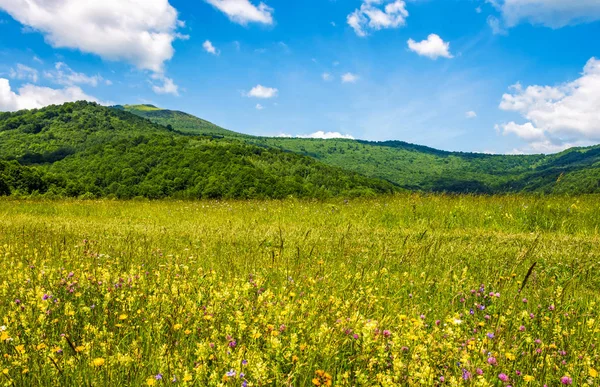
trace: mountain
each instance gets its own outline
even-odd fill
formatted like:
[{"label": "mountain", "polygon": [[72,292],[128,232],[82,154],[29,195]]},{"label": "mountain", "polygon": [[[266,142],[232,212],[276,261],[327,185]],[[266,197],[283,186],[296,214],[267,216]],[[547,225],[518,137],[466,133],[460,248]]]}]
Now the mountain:
[{"label": "mountain", "polygon": [[39,109],[0,114],[0,194],[28,195],[106,197],[131,198],[136,197],[159,198],[284,198],[289,196],[313,198],[370,195],[395,192],[397,188],[391,183],[327,165],[307,156],[252,144],[233,138],[218,138],[207,123],[203,125],[209,132],[198,134],[175,130],[130,113],[123,108],[108,108],[93,103],[77,102]]},{"label": "mountain", "polygon": [[227,136],[244,136],[237,133],[220,127],[207,121],[183,112],[163,109],[147,104],[142,105],[119,105],[114,108],[126,111],[150,120],[155,123],[165,126],[170,126],[182,132],[188,133],[208,135]]},{"label": "mountain", "polygon": [[[305,155],[329,165],[356,172],[366,176],[384,179],[405,189],[437,192],[472,193],[537,192],[548,193],[587,193],[600,192],[600,147],[574,148],[555,155],[495,155],[444,151],[399,141],[374,142],[342,139],[323,140],[317,139],[255,137],[229,131],[229,133],[221,132],[225,137],[235,137],[246,143],[263,147],[273,148]],[[154,121],[178,130],[202,133],[204,120],[188,115],[185,128],[176,120],[163,119],[159,120],[143,114],[141,109],[133,109],[132,113],[145,116]],[[168,117],[168,111],[161,110],[163,117]]]}]

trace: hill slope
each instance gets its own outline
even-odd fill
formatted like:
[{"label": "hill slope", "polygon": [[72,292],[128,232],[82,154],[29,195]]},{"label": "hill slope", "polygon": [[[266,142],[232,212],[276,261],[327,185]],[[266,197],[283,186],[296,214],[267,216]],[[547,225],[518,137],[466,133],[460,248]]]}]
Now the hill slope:
[{"label": "hill slope", "polygon": [[[406,189],[428,191],[466,193],[496,193],[525,191],[529,192],[558,193],[587,193],[600,192],[600,147],[577,148],[553,155],[494,155],[443,151],[399,141],[375,142],[339,139],[332,140],[289,138],[271,138],[242,135],[234,132],[224,135],[239,138],[250,144],[289,151],[312,157],[327,164],[360,173],[367,176],[385,179]],[[165,125],[170,125],[177,130],[182,129],[177,121],[166,119],[159,122]],[[196,121],[196,131],[200,131],[200,119],[194,117]],[[131,110],[136,114],[142,114],[137,110]]]},{"label": "hill slope", "polygon": [[237,133],[220,127],[207,121],[183,112],[163,109],[150,105],[125,105],[123,106],[115,106],[116,109],[121,109],[147,119],[164,126],[170,126],[182,132],[196,134],[224,136],[243,136]]},{"label": "hill slope", "polygon": [[326,165],[306,156],[250,144],[233,139],[219,139],[208,136],[192,135],[166,128],[122,110],[107,108],[93,103],[77,102],[42,109],[0,114],[0,194],[28,194],[34,192],[57,195],[132,198],[138,196],[153,198],[173,197],[182,198],[281,198],[289,196],[319,198],[340,195],[359,195],[392,192],[397,189],[390,183]]}]

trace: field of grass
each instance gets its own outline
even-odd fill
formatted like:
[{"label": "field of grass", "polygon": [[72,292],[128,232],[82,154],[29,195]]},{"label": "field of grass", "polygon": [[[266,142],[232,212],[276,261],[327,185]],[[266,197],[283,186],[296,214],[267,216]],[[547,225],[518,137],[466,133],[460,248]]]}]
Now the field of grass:
[{"label": "field of grass", "polygon": [[411,385],[520,386],[599,385],[600,357],[600,275],[600,197],[594,196],[574,198],[513,196],[491,197],[404,195],[367,200],[318,202],[298,201],[196,202],[158,201],[0,201],[0,386],[169,386],[400,386]]}]

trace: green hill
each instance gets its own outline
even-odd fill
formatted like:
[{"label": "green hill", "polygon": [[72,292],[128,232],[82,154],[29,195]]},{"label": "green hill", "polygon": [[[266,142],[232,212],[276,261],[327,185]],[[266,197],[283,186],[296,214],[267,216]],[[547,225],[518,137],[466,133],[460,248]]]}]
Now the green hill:
[{"label": "green hill", "polygon": [[188,133],[209,135],[226,136],[242,136],[242,135],[232,131],[220,127],[207,121],[183,112],[163,109],[150,105],[133,105],[115,106],[116,109],[120,109],[148,119],[153,122],[165,126],[170,126],[182,132]]},{"label": "green hill", "polygon": [[139,196],[151,198],[283,198],[288,196],[318,198],[377,194],[395,192],[395,186],[380,179],[368,178],[357,173],[326,165],[309,157],[277,149],[254,145],[235,139],[216,138],[212,136],[194,135],[162,126],[123,110],[104,107],[93,103],[79,102],[39,109],[0,114],[0,194],[42,194],[50,196],[73,196],[133,198]]},{"label": "green hill", "polygon": [[[535,192],[552,193],[585,193],[600,192],[600,147],[577,148],[553,155],[494,155],[443,151],[399,141],[373,142],[356,140],[336,139],[330,140],[291,138],[276,138],[254,137],[231,132],[225,137],[236,137],[250,144],[289,151],[311,157],[329,165],[339,167],[371,177],[384,179],[406,189],[438,192],[473,193]],[[159,122],[179,130],[190,129],[182,126],[175,120],[166,119]],[[142,115],[141,110],[137,109],[133,113]],[[206,122],[195,117],[198,122]]]}]

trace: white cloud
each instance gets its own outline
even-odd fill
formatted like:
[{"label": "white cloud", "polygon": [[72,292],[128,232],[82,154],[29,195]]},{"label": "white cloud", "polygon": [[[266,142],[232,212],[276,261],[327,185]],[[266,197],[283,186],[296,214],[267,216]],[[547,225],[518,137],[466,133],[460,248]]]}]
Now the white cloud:
[{"label": "white cloud", "polygon": [[258,110],[263,110],[264,108],[265,107],[260,104],[256,104],[255,108]]},{"label": "white cloud", "polygon": [[16,70],[11,68],[10,73],[10,77],[14,79],[24,80],[28,80],[35,83],[38,81],[38,72],[37,70],[22,64],[17,64]]},{"label": "white cloud", "polygon": [[364,0],[360,8],[347,16],[347,22],[354,30],[357,35],[362,37],[366,36],[371,32],[391,28],[397,28],[405,25],[406,19],[409,15],[407,10],[405,1],[399,0]]},{"label": "white cloud", "polygon": [[48,43],[54,47],[78,49],[83,52],[95,54],[109,60],[122,60],[133,64],[139,68],[159,72],[163,71],[164,62],[172,58],[174,51],[172,44],[176,38],[185,38],[175,31],[182,23],[178,22],[176,10],[169,4],[168,0],[38,0],[0,0],[0,7],[25,26],[42,33]]},{"label": "white cloud", "polygon": [[493,34],[496,35],[505,35],[508,33],[507,32],[502,25],[502,23],[499,19],[494,16],[490,15],[487,19],[487,23],[491,29]]},{"label": "white cloud", "polygon": [[260,23],[269,25],[273,24],[273,9],[267,6],[264,2],[260,2],[257,7],[248,0],[204,0],[227,15],[230,20],[242,25],[246,25],[249,23]]},{"label": "white cloud", "polygon": [[469,111],[465,113],[466,118],[473,119],[471,118],[475,118],[477,117],[477,113],[474,111]]},{"label": "white cloud", "polygon": [[582,75],[576,80],[556,86],[531,86],[524,88],[518,83],[510,88],[512,93],[503,94],[500,109],[519,113],[527,122],[520,124],[513,122],[500,125],[496,128],[504,134],[515,134],[526,141],[530,142],[530,146],[543,147],[550,150],[550,145],[557,149],[576,144],[583,144],[600,141],[600,75],[600,61],[592,57],[586,64]]},{"label": "white cloud", "polygon": [[321,76],[324,81],[330,81],[334,78],[333,77],[330,73],[327,72],[323,72]]},{"label": "white cloud", "polygon": [[25,109],[41,108],[49,105],[75,101],[84,100],[95,102],[99,102],[96,98],[86,94],[78,87],[73,86],[60,89],[54,89],[28,84],[22,87],[16,92],[11,89],[10,82],[6,79],[0,77],[0,111],[15,111]]},{"label": "white cloud", "polygon": [[342,83],[356,83],[359,78],[357,75],[349,72],[344,74],[341,76]]},{"label": "white cloud", "polygon": [[70,86],[81,84],[85,84],[95,87],[104,79],[99,75],[89,76],[83,73],[78,73],[72,70],[69,66],[62,62],[56,62],[54,71],[45,71],[44,76],[54,82],[61,85]]},{"label": "white cloud", "polygon": [[265,87],[259,84],[251,89],[246,95],[246,96],[250,97],[266,99],[272,98],[277,96],[278,94],[278,89],[275,88]]},{"label": "white cloud", "polygon": [[584,23],[600,20],[600,1],[596,0],[505,0],[496,2],[496,6],[499,8],[508,27],[512,27],[523,22],[528,22],[554,28],[560,28],[569,25]]},{"label": "white cloud", "polygon": [[410,50],[418,54],[418,55],[427,57],[431,59],[436,60],[438,57],[453,58],[453,57],[449,50],[451,44],[443,41],[437,34],[430,34],[427,39],[420,42],[417,42],[410,38],[407,43]]},{"label": "white cloud", "polygon": [[281,134],[277,137],[292,138],[302,138],[325,139],[354,139],[353,135],[343,134],[339,132],[330,132],[319,131],[306,135],[298,135],[294,136],[287,134]]},{"label": "white cloud", "polygon": [[162,74],[153,74],[151,78],[157,81],[162,82],[162,85],[158,85],[152,82],[152,90],[157,94],[170,94],[175,96],[179,96],[178,87],[171,78],[166,77]]},{"label": "white cloud", "polygon": [[203,47],[205,51],[213,55],[219,55],[220,53],[220,51],[216,49],[213,45],[211,41],[207,40],[203,43]]}]

